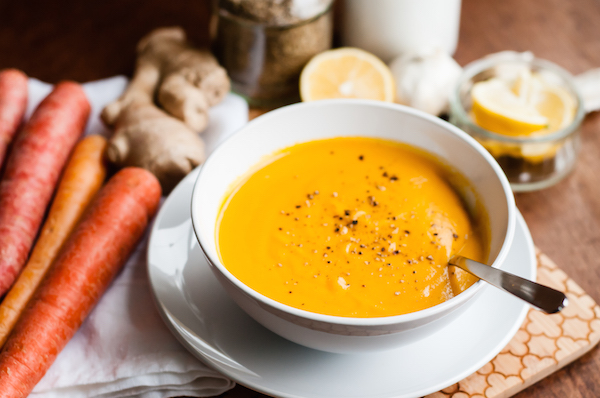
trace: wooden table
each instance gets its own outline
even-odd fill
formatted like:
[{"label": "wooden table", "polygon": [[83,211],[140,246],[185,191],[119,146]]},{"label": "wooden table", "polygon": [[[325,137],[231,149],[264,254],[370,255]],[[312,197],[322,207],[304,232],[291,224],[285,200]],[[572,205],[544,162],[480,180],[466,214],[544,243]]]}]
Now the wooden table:
[{"label": "wooden table", "polygon": [[[122,74],[130,75],[133,67],[135,45],[141,36],[157,26],[181,25],[185,28],[192,41],[199,45],[208,45],[209,0],[180,1],[134,0],[74,1],[58,0],[47,2],[39,0],[17,1],[0,0],[0,68],[13,67],[22,69],[29,75],[48,82],[70,79],[82,82]],[[455,58],[462,65],[490,53],[503,50],[532,51],[539,57],[551,60],[576,74],[600,65],[600,0],[565,1],[561,0],[463,0],[460,40]],[[587,117],[582,127],[582,151],[575,172],[555,187],[540,192],[517,195],[517,203],[531,230],[535,243],[592,296],[600,303],[600,172],[600,112]],[[600,350],[594,349],[591,353],[518,395],[519,398],[549,397],[600,397]],[[239,386],[222,397],[242,398],[263,396]]]}]

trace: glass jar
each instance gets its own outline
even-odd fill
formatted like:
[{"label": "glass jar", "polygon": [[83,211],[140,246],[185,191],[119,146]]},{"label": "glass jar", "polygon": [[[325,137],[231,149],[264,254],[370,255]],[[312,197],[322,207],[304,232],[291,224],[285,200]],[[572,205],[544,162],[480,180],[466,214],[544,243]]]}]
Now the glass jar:
[{"label": "glass jar", "polygon": [[[529,53],[514,53],[514,55],[504,54],[500,56],[481,59],[466,66],[450,99],[450,122],[457,126],[475,138],[492,154],[504,171],[514,191],[531,191],[545,188],[554,185],[568,174],[574,167],[580,148],[579,130],[584,115],[583,102],[574,83],[572,75],[557,65],[548,61],[535,58]],[[483,128],[476,123],[472,113],[473,100],[471,94],[474,84],[491,78],[516,72],[525,68],[536,74],[545,76],[570,96],[574,104],[574,109],[571,121],[557,130],[542,134],[512,135],[500,134]]]},{"label": "glass jar", "polygon": [[310,9],[302,8],[302,2],[295,0],[285,2],[269,0],[218,0],[213,3],[212,42],[213,51],[220,63],[227,71],[231,80],[233,91],[245,97],[251,106],[271,107],[299,101],[299,76],[306,63],[315,55],[331,48],[332,36],[332,0],[323,0],[310,2]]}]

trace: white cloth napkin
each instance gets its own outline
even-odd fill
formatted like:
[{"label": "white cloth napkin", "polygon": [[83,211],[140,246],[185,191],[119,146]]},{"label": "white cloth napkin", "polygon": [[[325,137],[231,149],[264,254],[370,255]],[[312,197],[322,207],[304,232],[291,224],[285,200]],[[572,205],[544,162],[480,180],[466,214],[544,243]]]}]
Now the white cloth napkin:
[{"label": "white cloth napkin", "polygon": [[585,113],[588,113],[600,110],[600,68],[595,68],[578,75],[574,79],[577,87],[583,99]]},{"label": "white cloth napkin", "polygon": [[[122,397],[163,398],[180,396],[205,397],[218,395],[233,387],[234,383],[220,374],[210,369],[190,354],[175,338],[163,323],[154,305],[150,290],[146,266],[147,235],[136,249],[124,267],[80,329],[59,355],[53,365],[35,388],[31,396],[37,398],[82,398],[101,397],[105,398]],[[248,106],[242,98],[230,93],[223,102],[211,109],[209,128],[203,134],[209,152],[223,139],[248,121]],[[92,111],[85,133],[109,135],[109,131],[98,118],[103,106],[120,96],[127,84],[127,79],[122,76],[112,78],[84,84],[85,91],[92,106]],[[30,78],[27,118],[38,104],[51,90],[53,86]]]}]

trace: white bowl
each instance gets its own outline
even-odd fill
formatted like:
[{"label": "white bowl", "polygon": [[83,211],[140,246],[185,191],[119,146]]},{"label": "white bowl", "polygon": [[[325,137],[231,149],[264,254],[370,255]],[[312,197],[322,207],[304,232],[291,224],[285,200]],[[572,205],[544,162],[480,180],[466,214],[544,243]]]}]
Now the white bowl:
[{"label": "white bowl", "polygon": [[191,209],[194,231],[214,274],[234,301],[252,317],[262,325],[285,338],[308,347],[331,352],[354,353],[388,349],[423,338],[452,321],[474,301],[484,286],[484,282],[479,281],[462,293],[436,306],[408,314],[374,318],[357,318],[326,315],[301,310],[275,301],[248,287],[230,273],[220,260],[216,240],[216,223],[221,206],[233,183],[264,157],[284,148],[301,142],[341,136],[359,136],[380,138],[406,143],[427,151],[463,175],[471,184],[460,191],[468,207],[482,206],[487,212],[490,234],[488,265],[500,267],[509,250],[514,234],[516,209],[512,192],[504,173],[489,153],[471,137],[451,124],[417,110],[399,105],[373,101],[353,100],[327,100],[292,105],[267,113],[250,122],[215,150],[202,167],[193,191]]}]

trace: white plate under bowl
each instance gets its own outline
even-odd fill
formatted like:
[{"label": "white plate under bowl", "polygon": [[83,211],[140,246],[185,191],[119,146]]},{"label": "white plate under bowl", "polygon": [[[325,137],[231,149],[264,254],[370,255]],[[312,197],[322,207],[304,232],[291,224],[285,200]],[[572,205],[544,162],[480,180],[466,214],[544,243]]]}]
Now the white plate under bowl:
[{"label": "white plate under bowl", "polygon": [[[362,397],[381,398],[418,397],[440,390],[470,375],[491,360],[510,341],[521,325],[529,308],[527,304],[492,287],[486,287],[477,301],[452,323],[425,339],[390,351],[357,355],[332,354],[307,348],[288,341],[264,328],[243,312],[227,295],[211,272],[194,235],[190,217],[191,194],[199,170],[195,169],[179,184],[165,201],[152,227],[148,250],[148,272],[157,307],[169,329],[191,353],[208,365],[239,383],[257,391],[276,397],[313,398]],[[503,269],[531,280],[536,278],[536,264],[532,238],[519,212],[515,238]]]}]

